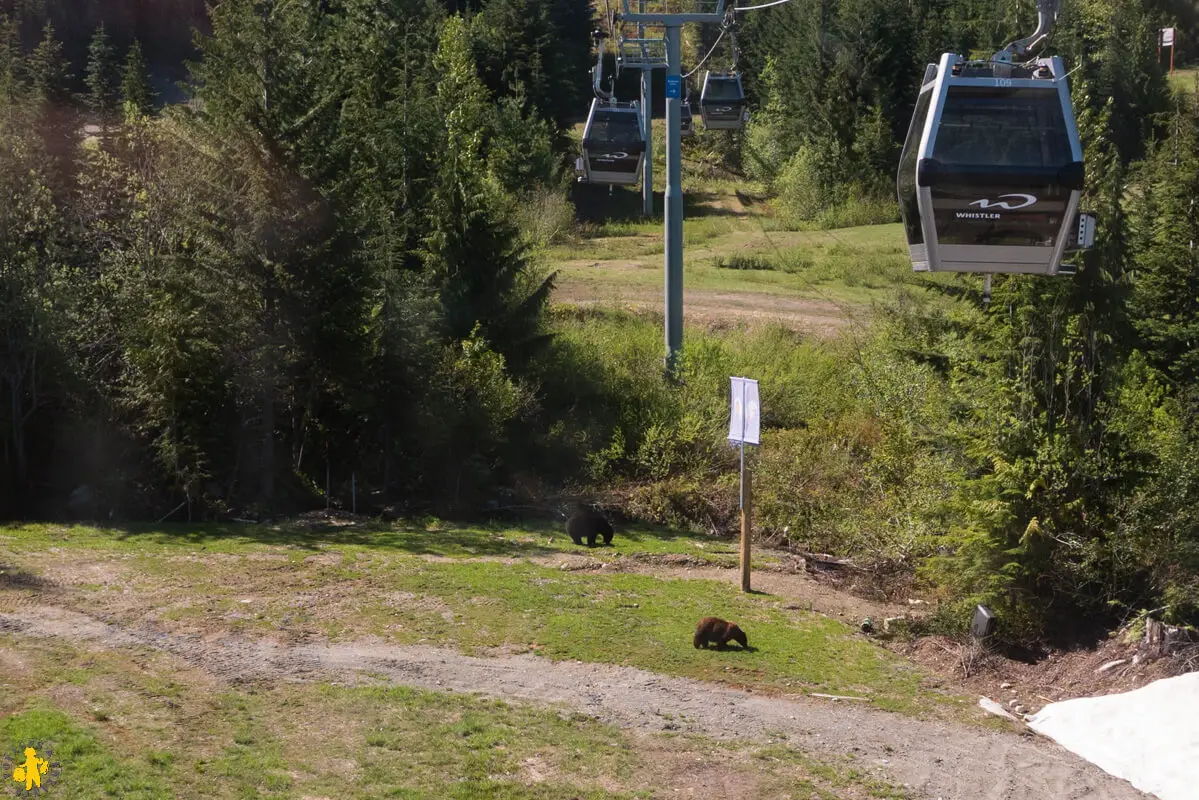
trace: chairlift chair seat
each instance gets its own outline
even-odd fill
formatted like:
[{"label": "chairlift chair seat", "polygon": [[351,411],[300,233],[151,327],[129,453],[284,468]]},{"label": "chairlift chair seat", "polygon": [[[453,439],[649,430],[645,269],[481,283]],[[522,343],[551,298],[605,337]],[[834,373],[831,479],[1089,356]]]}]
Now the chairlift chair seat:
[{"label": "chairlift chair seat", "polygon": [[700,110],[705,127],[712,129],[739,129],[743,127],[747,111],[746,100],[740,75],[736,73],[720,73],[706,71],[700,101]]},{"label": "chairlift chair seat", "polygon": [[1078,247],[1079,203],[1084,184],[1083,156],[1063,64],[1059,57],[1040,59],[1028,66],[992,62],[970,63],[957,54],[945,53],[937,65],[929,63],[901,155],[897,179],[898,198],[913,270],[934,272],[1058,274],[1066,250]]},{"label": "chairlift chair seat", "polygon": [[584,180],[591,183],[614,185],[636,185],[642,172],[646,142],[645,132],[638,102],[625,104],[593,98],[585,128],[582,144],[582,163]]}]

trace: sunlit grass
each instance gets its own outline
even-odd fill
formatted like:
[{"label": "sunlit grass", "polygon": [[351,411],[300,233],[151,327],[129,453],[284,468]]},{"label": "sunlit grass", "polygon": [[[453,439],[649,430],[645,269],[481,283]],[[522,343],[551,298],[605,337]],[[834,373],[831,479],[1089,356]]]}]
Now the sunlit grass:
[{"label": "sunlit grass", "polygon": [[1183,69],[1176,69],[1173,73],[1168,75],[1168,83],[1171,88],[1187,92],[1192,92],[1196,91],[1196,81],[1199,76],[1199,68],[1190,67]]},{"label": "sunlit grass", "polygon": [[284,683],[225,688],[161,655],[85,651],[60,643],[34,642],[0,634],[0,647],[29,667],[9,677],[8,691],[1,700],[0,746],[6,754],[35,742],[52,760],[50,795],[88,800],[114,796],[133,800],[290,797],[363,799],[380,797],[539,800],[661,797],[688,790],[689,765],[701,761],[763,799],[902,797],[897,788],[860,774],[848,760],[820,760],[788,746],[782,733],[766,746],[754,742],[714,741],[702,736],[632,733],[574,713],[455,694],[398,687]]},{"label": "sunlit grass", "polygon": [[[0,552],[6,562],[35,575],[42,573],[48,548],[77,552],[123,573],[122,585],[162,610],[166,623],[219,623],[233,630],[271,632],[298,626],[340,639],[372,634],[393,642],[436,644],[475,654],[499,647],[552,658],[624,664],[659,672],[783,692],[817,691],[870,696],[877,707],[910,713],[929,711],[952,715],[961,702],[925,687],[919,672],[840,622],[786,607],[785,598],[741,593],[729,583],[712,580],[667,580],[644,574],[569,571],[538,565],[520,557],[553,552],[587,552],[616,565],[635,554],[681,552],[735,562],[731,546],[720,553],[696,547],[696,538],[647,529],[619,534],[614,548],[577,548],[558,532],[470,528],[429,529],[413,526],[316,533],[280,528],[245,526],[177,526],[130,531],[32,526],[5,529]],[[748,632],[753,650],[718,655],[691,647],[691,635],[699,618],[712,614],[740,622]],[[76,589],[102,603],[110,588],[97,586]],[[341,556],[331,561],[310,558],[314,552]],[[506,561],[464,559],[473,556],[509,557]],[[429,555],[454,557],[449,560],[428,561]]]}]

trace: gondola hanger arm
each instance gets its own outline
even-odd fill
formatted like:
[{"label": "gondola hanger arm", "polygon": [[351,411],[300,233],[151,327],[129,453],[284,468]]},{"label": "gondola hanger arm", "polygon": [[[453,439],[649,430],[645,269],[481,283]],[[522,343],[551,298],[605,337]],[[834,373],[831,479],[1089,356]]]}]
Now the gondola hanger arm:
[{"label": "gondola hanger arm", "polygon": [[1014,59],[1024,59],[1047,38],[1056,22],[1060,7],[1060,0],[1037,0],[1037,8],[1038,22],[1036,30],[1029,36],[1012,42],[993,56],[993,60],[1010,63]]},{"label": "gondola hanger arm", "polygon": [[602,29],[596,29],[593,33],[593,38],[596,42],[597,56],[597,62],[591,71],[592,75],[593,91],[597,98],[610,102],[613,98],[612,92],[606,92],[601,88],[602,80],[602,70],[604,51],[604,40],[608,36]]}]

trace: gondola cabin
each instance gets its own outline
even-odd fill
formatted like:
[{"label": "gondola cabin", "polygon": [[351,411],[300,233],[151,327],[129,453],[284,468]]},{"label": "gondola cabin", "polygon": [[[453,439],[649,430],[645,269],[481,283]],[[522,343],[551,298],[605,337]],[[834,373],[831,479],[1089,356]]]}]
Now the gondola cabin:
[{"label": "gondola cabin", "polygon": [[714,73],[709,71],[705,75],[700,101],[700,111],[705,127],[711,129],[739,129],[743,127],[747,114],[747,105],[739,74]]},{"label": "gondola cabin", "polygon": [[1091,245],[1094,219],[1077,212],[1085,178],[1082,151],[1070,100],[1065,70],[1059,57],[1040,59],[1026,66],[991,61],[970,63],[955,54],[943,54],[938,64],[928,66],[901,155],[897,183],[901,214],[914,271],[940,272],[1058,274],[1065,251]]},{"label": "gondola cabin", "polygon": [[583,135],[581,163],[582,171],[581,179],[591,183],[615,185],[634,185],[638,183],[642,171],[646,140],[639,107],[636,101],[625,105],[595,97],[592,103]]},{"label": "gondola cabin", "polygon": [[693,124],[693,115],[690,103],[685,100],[680,107],[680,135],[684,137],[692,136],[694,131]]}]

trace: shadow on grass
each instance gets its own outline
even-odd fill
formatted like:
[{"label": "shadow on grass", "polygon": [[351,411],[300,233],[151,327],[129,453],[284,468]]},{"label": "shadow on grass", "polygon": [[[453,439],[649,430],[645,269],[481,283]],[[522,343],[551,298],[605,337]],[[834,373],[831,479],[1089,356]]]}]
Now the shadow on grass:
[{"label": "shadow on grass", "polygon": [[[654,214],[650,217],[644,216],[642,195],[640,187],[613,187],[610,195],[608,186],[577,183],[572,185],[572,199],[575,205],[577,221],[583,223],[638,223],[651,221],[662,222],[663,218],[665,197],[664,192],[654,191]],[[728,196],[720,192],[702,191],[690,191],[683,194],[684,219],[707,217],[743,217],[743,212],[713,204]]]},{"label": "shadow on grass", "polygon": [[27,590],[40,591],[53,588],[53,584],[36,575],[12,566],[12,565],[0,562],[0,590]]},{"label": "shadow on grass", "polygon": [[379,520],[333,521],[287,521],[276,523],[133,523],[95,527],[95,531],[118,542],[202,547],[219,549],[239,545],[283,546],[316,552],[328,547],[352,547],[417,555],[434,555],[472,557],[528,557],[577,552],[584,553],[633,548],[653,551],[680,540],[693,540],[696,535],[652,525],[618,525],[613,544],[575,545],[566,534],[563,523],[552,520],[517,520],[505,519],[471,524],[442,521],[426,525],[415,521],[384,522]]}]

